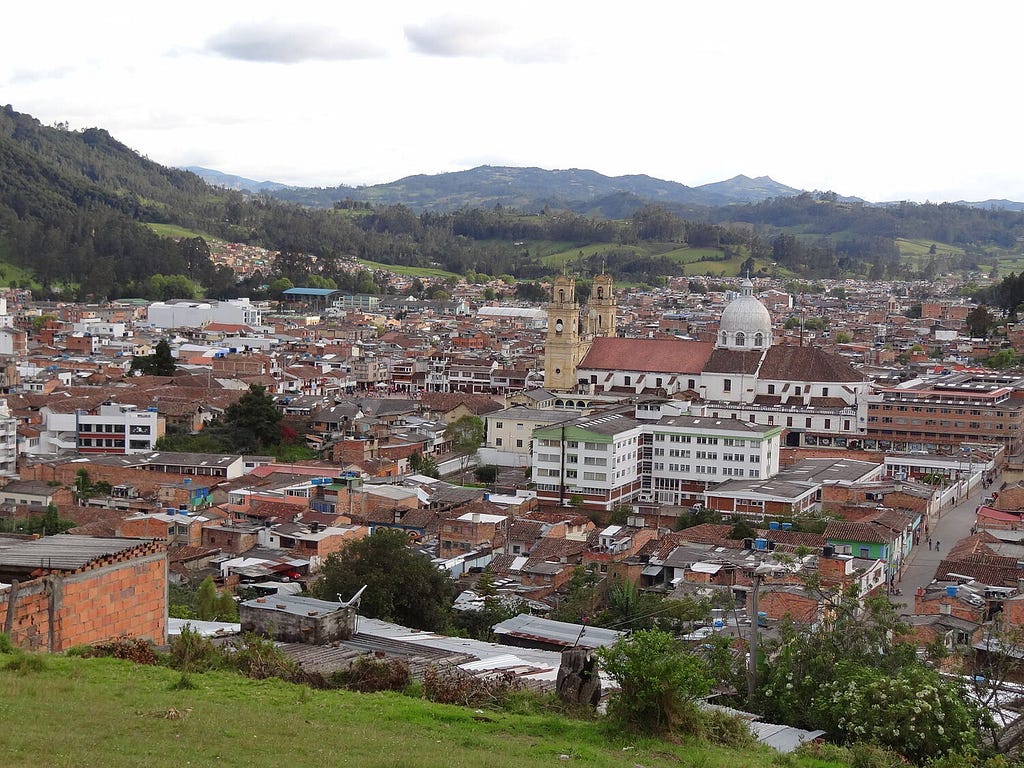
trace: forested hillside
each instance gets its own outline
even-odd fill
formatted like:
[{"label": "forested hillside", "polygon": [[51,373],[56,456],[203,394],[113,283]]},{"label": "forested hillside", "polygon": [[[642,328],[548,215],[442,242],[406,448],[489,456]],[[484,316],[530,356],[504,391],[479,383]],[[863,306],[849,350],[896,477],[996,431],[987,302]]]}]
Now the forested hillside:
[{"label": "forested hillside", "polygon": [[[670,201],[668,183],[642,176],[624,177],[630,189],[606,194],[606,177],[586,171],[563,172],[581,193],[581,200],[543,207],[533,213],[500,204],[446,210],[443,196],[427,206],[433,177],[411,177],[405,185],[422,211],[398,201],[387,205],[350,199],[336,201],[330,209],[307,208],[268,197],[208,186],[197,175],[155,164],[98,128],[72,132],[65,126],[47,126],[8,107],[0,108],[0,257],[34,274],[47,293],[73,298],[135,296],[167,298],[170,290],[184,296],[260,295],[260,287],[282,277],[296,284],[317,280],[353,291],[374,288],[374,275],[356,267],[356,259],[385,264],[534,280],[567,268],[587,275],[605,267],[621,282],[656,285],[675,275],[729,276],[746,271],[812,277],[927,278],[941,271],[976,268],[1017,259],[1024,234],[1024,213],[956,205],[904,204],[880,207],[844,200],[832,193],[781,196],[757,203],[711,208]],[[239,286],[232,272],[212,264],[205,237],[255,244],[281,253],[275,267]],[[510,186],[510,179],[533,178],[536,189],[542,188],[541,169],[489,169],[458,175],[478,196],[485,176],[505,188],[503,194],[529,199],[535,188]],[[734,196],[773,189],[771,179],[738,178],[712,186],[714,194]],[[177,241],[157,236],[146,223],[174,224],[197,235]],[[906,238],[918,238],[919,255],[910,259],[902,250]],[[393,200],[403,200],[392,184]]]}]

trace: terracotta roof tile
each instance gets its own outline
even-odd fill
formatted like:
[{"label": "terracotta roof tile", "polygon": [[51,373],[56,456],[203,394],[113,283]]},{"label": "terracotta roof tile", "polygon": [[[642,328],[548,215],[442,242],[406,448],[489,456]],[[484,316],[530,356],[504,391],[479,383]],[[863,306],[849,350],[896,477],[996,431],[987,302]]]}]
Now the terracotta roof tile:
[{"label": "terracotta roof tile", "polygon": [[765,350],[756,350],[752,349],[748,351],[720,349],[715,349],[704,368],[705,372],[745,374],[752,375],[757,369]]},{"label": "terracotta roof tile", "polygon": [[600,337],[595,339],[589,351],[580,363],[579,368],[588,369],[639,371],[662,373],[699,374],[704,368],[713,351],[713,343],[672,339],[635,339]]},{"label": "terracotta roof tile", "polygon": [[769,349],[761,366],[759,378],[763,380],[784,380],[802,382],[861,382],[864,377],[853,369],[845,359],[812,346],[778,345]]}]

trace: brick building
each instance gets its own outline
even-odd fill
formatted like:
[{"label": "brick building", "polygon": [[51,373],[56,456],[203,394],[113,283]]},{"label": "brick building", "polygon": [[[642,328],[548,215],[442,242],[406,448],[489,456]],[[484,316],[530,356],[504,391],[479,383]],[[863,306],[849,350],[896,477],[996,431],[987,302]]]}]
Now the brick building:
[{"label": "brick building", "polygon": [[990,373],[954,373],[908,386],[878,389],[868,397],[867,420],[867,433],[862,446],[870,450],[899,451],[925,450],[936,451],[959,449],[960,444],[976,442],[982,434],[986,442],[1005,445],[1009,454],[1018,453],[1024,446],[1024,378],[1013,375]]},{"label": "brick building", "polygon": [[164,544],[159,542],[82,536],[61,535],[32,540],[0,537],[0,629],[8,634],[16,646],[35,651],[60,652],[76,645],[99,642],[122,635],[130,635],[163,644],[166,640],[167,594],[167,558]]}]

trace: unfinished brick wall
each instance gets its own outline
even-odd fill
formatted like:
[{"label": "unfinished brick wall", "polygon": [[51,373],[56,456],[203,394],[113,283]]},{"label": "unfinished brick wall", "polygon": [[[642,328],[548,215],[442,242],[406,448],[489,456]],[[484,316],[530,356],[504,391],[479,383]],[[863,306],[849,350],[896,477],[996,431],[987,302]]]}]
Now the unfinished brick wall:
[{"label": "unfinished brick wall", "polygon": [[[84,468],[87,472],[91,482],[106,481],[113,485],[124,484],[134,486],[142,496],[150,496],[156,493],[160,485],[175,484],[182,482],[181,474],[98,465],[88,465],[68,463],[55,466],[43,464],[19,467],[19,474],[22,480],[38,480],[44,482],[56,482],[69,487],[74,486],[77,471]],[[205,485],[220,482],[223,478],[207,477],[200,480]]]},{"label": "unfinished brick wall", "polygon": [[[89,644],[124,635],[131,635],[162,644],[166,642],[167,590],[167,565],[166,552],[161,544],[150,544],[104,559],[79,572],[48,574],[0,591],[0,631],[9,631],[13,644],[27,650],[58,652],[80,644]],[[8,617],[12,599],[14,603],[13,617]]]}]

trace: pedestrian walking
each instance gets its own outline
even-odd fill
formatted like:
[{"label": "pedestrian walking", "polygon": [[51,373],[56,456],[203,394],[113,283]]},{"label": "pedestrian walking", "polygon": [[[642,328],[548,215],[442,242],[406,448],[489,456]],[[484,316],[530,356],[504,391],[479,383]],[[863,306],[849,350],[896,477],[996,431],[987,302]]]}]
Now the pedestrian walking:
[{"label": "pedestrian walking", "polygon": [[928,547],[930,551],[932,548],[932,544],[930,538],[928,540]]},{"label": "pedestrian walking", "polygon": [[937,540],[936,540],[935,545],[935,549],[937,552],[940,548],[940,542]]}]

